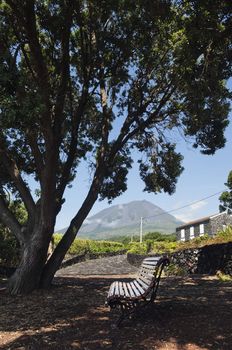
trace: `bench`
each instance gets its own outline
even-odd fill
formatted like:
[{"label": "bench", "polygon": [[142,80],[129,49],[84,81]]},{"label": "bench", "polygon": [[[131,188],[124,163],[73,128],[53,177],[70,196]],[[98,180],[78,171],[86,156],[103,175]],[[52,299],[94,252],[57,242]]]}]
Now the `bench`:
[{"label": "bench", "polygon": [[137,278],[130,282],[126,282],[116,281],[112,283],[109,289],[107,297],[106,303],[111,309],[118,308],[122,312],[117,322],[118,327],[125,317],[129,317],[139,308],[147,305],[154,302],[156,297],[162,271],[165,266],[169,264],[169,259],[165,256],[161,257],[149,257],[144,259],[138,271]]}]

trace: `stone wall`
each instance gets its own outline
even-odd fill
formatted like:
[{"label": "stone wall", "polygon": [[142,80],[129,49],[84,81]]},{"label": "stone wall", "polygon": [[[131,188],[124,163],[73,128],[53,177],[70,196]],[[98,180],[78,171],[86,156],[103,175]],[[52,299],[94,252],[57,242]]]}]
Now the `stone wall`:
[{"label": "stone wall", "polygon": [[62,263],[59,269],[78,263],[88,260],[96,259],[104,257],[108,257],[113,256],[124,254],[128,251],[126,250],[119,250],[119,251],[100,253],[93,254],[95,253],[89,253],[75,256],[71,256],[62,262]]},{"label": "stone wall", "polygon": [[219,244],[211,245],[196,249],[189,249],[181,251],[171,254],[170,258],[172,263],[176,264],[187,271],[190,274],[194,273],[201,274],[215,274],[219,270],[227,274],[232,275],[232,242],[224,244]]},{"label": "stone wall", "polygon": [[[142,255],[130,253],[127,253],[127,259],[130,264],[137,267],[141,267],[140,266],[143,260],[144,259],[150,255]],[[152,254],[152,256],[157,256],[154,254]]]},{"label": "stone wall", "polygon": [[[176,252],[169,255],[172,264],[178,265],[178,266],[189,274],[215,274],[219,270],[223,272],[232,276],[232,242],[228,243],[211,245],[200,248],[194,249],[188,249]],[[150,255],[127,254],[127,258],[129,263],[137,267],[141,265],[142,260]]]},{"label": "stone wall", "polygon": [[232,215],[228,215],[227,213],[222,213],[221,215],[217,215],[213,217],[211,217],[210,222],[211,226],[211,230],[212,234],[213,235],[217,234],[218,231],[223,230],[224,227],[227,226],[232,226]]}]

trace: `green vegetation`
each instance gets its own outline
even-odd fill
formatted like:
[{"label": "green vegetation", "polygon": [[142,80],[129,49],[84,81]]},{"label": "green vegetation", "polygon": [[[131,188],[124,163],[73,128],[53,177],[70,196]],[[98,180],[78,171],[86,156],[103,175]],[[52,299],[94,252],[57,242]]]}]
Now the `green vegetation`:
[{"label": "green vegetation", "polygon": [[141,244],[139,243],[140,239],[139,235],[134,235],[133,237],[133,241],[130,241],[132,237],[126,236],[116,236],[111,239],[111,240],[116,241],[118,241],[124,244],[125,248],[126,249],[127,249],[129,253],[140,254],[157,253],[169,252],[173,251],[176,246],[176,235],[174,234],[163,234],[159,232],[149,232],[143,236],[143,243]]},{"label": "green vegetation", "polygon": [[163,234],[159,232],[152,232],[144,235],[144,241],[151,240],[159,242],[159,241],[161,242],[165,241],[166,242],[175,242],[176,240],[176,234]]},{"label": "green vegetation", "polygon": [[183,267],[176,264],[170,263],[165,269],[165,275],[168,276],[186,276],[188,274],[187,270]]},{"label": "green vegetation", "polygon": [[[82,239],[76,238],[70,247],[67,253],[71,255],[75,255],[92,254],[99,254],[109,252],[115,252],[120,251],[125,249],[125,247],[122,243],[118,242],[104,241],[98,241],[86,239]],[[62,234],[54,234],[54,243],[56,247],[62,238]]]},{"label": "green vegetation", "polygon": [[232,280],[232,276],[231,276],[227,274],[222,273],[224,272],[218,271],[216,274],[219,280],[223,282],[231,282]]},{"label": "green vegetation", "polygon": [[0,265],[10,267],[17,266],[19,261],[19,245],[16,239],[10,233],[8,229],[4,228],[1,225],[0,230]]},{"label": "green vegetation", "polygon": [[194,248],[202,247],[206,245],[219,244],[225,243],[232,242],[232,227],[228,226],[225,230],[221,231],[220,231],[213,237],[211,237],[207,234],[204,235],[200,237],[197,237],[189,241],[185,242],[178,242],[177,246],[177,250],[187,249]]},{"label": "green vegetation", "polygon": [[126,252],[133,254],[137,254],[142,255],[147,254],[147,247],[146,243],[139,244],[141,243],[138,242],[131,242],[133,243],[129,243],[128,247],[128,251]]},{"label": "green vegetation", "polygon": [[[15,267],[18,265],[20,256],[20,246],[18,241],[15,236],[12,235],[9,229],[2,224],[0,224],[0,265],[10,267]],[[11,200],[9,197],[9,208],[14,215],[15,215],[17,219],[20,224],[24,224],[26,222],[27,218],[27,213],[24,206],[23,205],[20,201],[16,200]]]},{"label": "green vegetation", "polygon": [[[158,232],[150,233],[144,235],[144,240],[142,244],[139,243],[139,236],[134,237],[135,241],[130,242],[130,237],[125,236],[115,237],[114,236],[113,241],[104,240],[106,241],[99,241],[87,239],[82,239],[76,238],[69,249],[67,253],[69,255],[98,254],[109,252],[115,252],[123,250],[127,250],[128,253],[145,255],[143,254],[169,254],[181,250],[202,247],[205,245],[225,243],[232,241],[232,228],[228,227],[226,230],[218,232],[218,234],[214,237],[210,237],[206,234],[187,242],[176,242],[176,238],[175,234],[169,235],[162,234]],[[5,265],[9,267],[16,266],[18,265],[20,248],[18,242],[10,233],[7,229],[2,226],[0,228],[0,265]],[[62,238],[62,234],[57,233],[53,235],[54,239],[54,246],[56,247]],[[182,272],[178,270],[175,274],[181,275]],[[170,271],[174,269],[171,265],[169,268]]]},{"label": "green vegetation", "polygon": [[150,233],[144,236],[144,242],[141,248],[137,247],[140,244],[135,242],[132,246],[132,252],[136,252],[138,254],[145,254],[149,253],[160,254],[170,253],[181,250],[188,249],[197,248],[202,247],[206,245],[219,244],[230,242],[232,242],[232,227],[227,227],[224,231],[219,231],[215,237],[211,237],[207,234],[195,238],[189,241],[183,242],[177,242],[175,235],[163,235],[159,233],[155,232],[156,233]]},{"label": "green vegetation", "polygon": [[232,210],[232,171],[230,171],[228,175],[227,181],[224,185],[228,187],[228,190],[223,192],[220,196],[219,199],[219,200],[221,203],[219,206],[220,213],[221,212],[228,210],[230,213]]},{"label": "green vegetation", "polygon": [[[208,1],[120,1],[42,1],[1,1],[0,6],[0,106],[0,219],[18,239],[23,253],[18,271],[9,280],[8,291],[12,294],[27,294],[35,289],[49,287],[56,271],[75,238],[78,231],[98,198],[111,201],[127,190],[128,173],[132,166],[135,150],[142,156],[138,159],[140,176],[144,182],[144,190],[153,193],[165,192],[170,194],[174,193],[177,180],[183,170],[182,156],[175,147],[176,127],[191,142],[194,148],[199,147],[203,154],[213,154],[225,144],[224,130],[228,124],[230,90],[225,82],[231,77],[231,12],[226,2],[217,0],[210,6]],[[80,166],[84,163],[90,171],[88,194],[72,218],[59,246],[47,261],[48,243],[52,237],[57,216],[63,208],[65,190],[77,176],[80,189],[84,181]],[[4,187],[13,192],[24,204],[29,218],[22,227],[10,210],[4,194]],[[37,197],[33,196],[32,179],[37,183]]]},{"label": "green vegetation", "polygon": [[178,247],[178,243],[176,242],[167,242],[163,241],[165,242],[155,242],[153,243],[153,247],[152,252],[156,253],[157,254],[170,253],[174,252],[177,248]]},{"label": "green vegetation", "polygon": [[219,231],[216,236],[216,240],[219,241],[221,240],[223,243],[232,241],[232,227],[230,226],[228,226],[225,230]]}]

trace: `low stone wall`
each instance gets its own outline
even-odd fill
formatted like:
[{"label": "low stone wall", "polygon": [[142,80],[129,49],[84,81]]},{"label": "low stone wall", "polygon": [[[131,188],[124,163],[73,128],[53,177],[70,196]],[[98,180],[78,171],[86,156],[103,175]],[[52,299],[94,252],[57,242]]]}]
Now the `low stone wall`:
[{"label": "low stone wall", "polygon": [[[88,260],[97,259],[102,257],[113,256],[119,255],[126,254],[127,250],[122,250],[113,252],[100,253],[96,254],[90,253],[79,255],[72,257],[70,257],[63,261],[59,269],[81,262]],[[0,266],[0,275],[4,276],[9,277],[13,274],[16,269],[17,268],[2,266]]]},{"label": "low stone wall", "polygon": [[98,253],[96,254],[90,253],[79,255],[72,257],[69,258],[63,261],[60,267],[60,269],[65,267],[70,266],[74,264],[88,260],[96,259],[104,257],[108,257],[113,256],[125,254],[127,250],[121,250],[119,251],[112,252]]},{"label": "low stone wall", "polygon": [[127,259],[130,264],[134,266],[139,267],[141,264],[144,258],[145,259],[146,257],[153,256],[160,256],[155,254],[145,255],[141,255],[137,254],[127,253]]},{"label": "low stone wall", "polygon": [[[214,274],[219,270],[226,274],[232,275],[232,242],[228,243],[211,245],[195,249],[188,249],[169,254],[169,258],[173,264],[177,265],[184,270],[189,274]],[[139,267],[141,264],[142,260],[151,255],[147,255],[129,254],[128,252],[127,256],[128,262],[132,265]],[[159,256],[155,254],[151,256]]]},{"label": "low stone wall", "polygon": [[176,264],[185,269],[190,274],[194,273],[201,274],[215,274],[219,270],[227,274],[232,275],[232,242],[228,243],[211,245],[196,249],[189,249],[181,251],[171,254],[170,258],[172,263]]}]

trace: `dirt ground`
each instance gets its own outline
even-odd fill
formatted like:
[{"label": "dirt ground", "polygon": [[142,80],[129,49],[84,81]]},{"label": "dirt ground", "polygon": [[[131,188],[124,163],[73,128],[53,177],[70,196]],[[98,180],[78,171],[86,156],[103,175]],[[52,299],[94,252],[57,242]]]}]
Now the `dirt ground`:
[{"label": "dirt ground", "polygon": [[14,297],[7,295],[4,289],[0,289],[0,349],[67,349],[96,350],[100,349],[127,350],[131,349],[188,350],[232,350],[232,282],[220,282],[214,277],[203,276],[163,278],[157,301],[141,314],[130,320],[125,320],[120,329],[114,326],[118,314],[104,306],[105,299],[110,283],[117,278],[125,280],[125,276],[92,276],[84,277],[79,278],[66,278],[56,277],[52,288],[47,291],[37,291],[28,296]]}]

